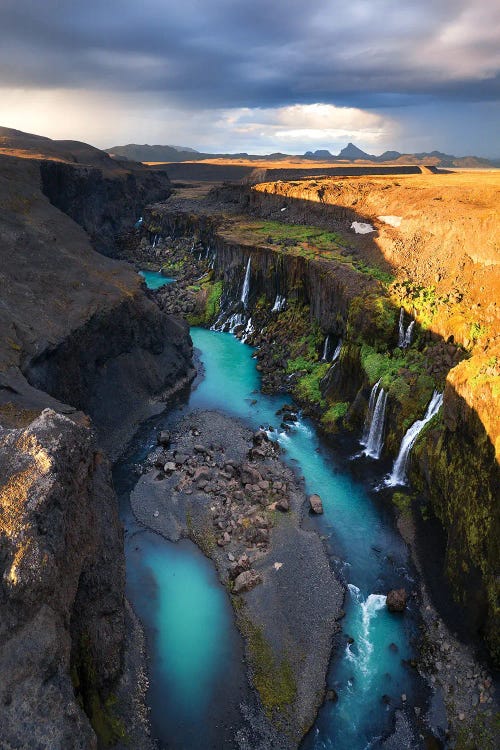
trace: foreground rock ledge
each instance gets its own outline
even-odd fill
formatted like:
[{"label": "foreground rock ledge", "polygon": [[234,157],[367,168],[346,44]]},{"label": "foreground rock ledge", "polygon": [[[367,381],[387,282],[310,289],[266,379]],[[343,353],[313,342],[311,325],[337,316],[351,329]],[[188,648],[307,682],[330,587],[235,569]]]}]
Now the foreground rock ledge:
[{"label": "foreground rock ledge", "polygon": [[75,695],[75,686],[92,673],[93,683],[80,693],[80,700],[88,711],[90,702],[104,699],[119,676],[124,635],[124,561],[121,530],[107,460],[97,451],[91,430],[47,409],[25,429],[0,429],[0,538],[2,543],[0,605],[0,746],[20,748],[88,749],[97,748],[96,736]]}]

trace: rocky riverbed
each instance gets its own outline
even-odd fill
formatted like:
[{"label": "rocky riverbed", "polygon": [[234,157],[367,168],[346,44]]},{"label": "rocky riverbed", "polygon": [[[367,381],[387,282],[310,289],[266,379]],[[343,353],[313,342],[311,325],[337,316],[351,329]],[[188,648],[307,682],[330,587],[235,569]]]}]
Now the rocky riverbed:
[{"label": "rocky riverbed", "polygon": [[302,528],[303,516],[310,508],[302,484],[280,460],[278,447],[262,430],[254,434],[238,422],[215,412],[193,412],[183,420],[172,435],[159,433],[159,444],[140,469],[143,473],[130,497],[133,511],[142,523],[172,541],[190,536],[214,562],[221,581],[227,588],[232,601],[238,626],[244,637],[250,680],[260,699],[250,718],[243,706],[242,727],[237,739],[240,747],[295,748],[311,725],[324,695],[325,682],[334,636],[339,629],[338,621],[342,616],[343,589],[331,570],[322,542],[316,533]]}]

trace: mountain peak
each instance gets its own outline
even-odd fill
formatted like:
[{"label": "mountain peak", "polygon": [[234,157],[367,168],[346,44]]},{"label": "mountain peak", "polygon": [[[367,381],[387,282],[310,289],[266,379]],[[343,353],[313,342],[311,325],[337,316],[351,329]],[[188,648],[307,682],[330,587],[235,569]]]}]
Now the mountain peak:
[{"label": "mountain peak", "polygon": [[342,149],[338,155],[338,158],[342,158],[351,160],[356,159],[369,159],[373,156],[363,151],[353,144],[354,143],[349,142],[347,146]]}]

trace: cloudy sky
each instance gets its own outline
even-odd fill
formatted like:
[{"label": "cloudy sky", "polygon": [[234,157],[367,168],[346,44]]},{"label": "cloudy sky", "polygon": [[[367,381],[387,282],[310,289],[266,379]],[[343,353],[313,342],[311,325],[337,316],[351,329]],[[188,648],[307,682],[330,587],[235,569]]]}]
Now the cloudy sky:
[{"label": "cloudy sky", "polygon": [[81,139],[104,148],[129,142],[189,145],[200,150],[301,153],[308,149],[327,148],[335,153],[350,140],[374,154],[391,147],[403,151],[445,150],[453,153],[500,157],[500,43],[500,4],[490,0],[208,0],[0,0],[0,124],[54,137]]}]

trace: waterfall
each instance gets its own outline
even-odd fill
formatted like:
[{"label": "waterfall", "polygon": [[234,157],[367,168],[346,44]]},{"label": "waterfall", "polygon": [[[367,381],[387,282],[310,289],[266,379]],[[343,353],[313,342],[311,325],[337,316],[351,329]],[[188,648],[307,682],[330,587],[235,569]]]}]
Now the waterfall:
[{"label": "waterfall", "polygon": [[250,289],[250,278],[251,258],[249,257],[247,265],[246,270],[243,286],[241,297],[241,301],[246,309],[247,308]]},{"label": "waterfall", "polygon": [[400,310],[399,324],[398,343],[398,347],[404,349],[410,346],[412,338],[413,329],[415,324],[414,319],[410,322],[406,330],[404,326],[404,309],[402,306]]},{"label": "waterfall", "polygon": [[242,342],[246,342],[246,341],[251,334],[254,333],[254,328],[252,322],[252,318],[249,318],[242,336],[242,339],[241,337]]},{"label": "waterfall", "polygon": [[391,474],[386,477],[384,484],[390,486],[405,485],[407,480],[406,472],[410,451],[416,441],[418,436],[424,427],[439,410],[443,401],[443,394],[434,391],[434,392],[423,419],[416,421],[408,430],[404,436],[401,445],[399,453],[395,461]]},{"label": "waterfall", "polygon": [[402,347],[404,343],[405,336],[404,321],[404,310],[402,306],[400,309],[399,325],[398,346],[398,347]]},{"label": "waterfall", "polygon": [[368,456],[375,459],[379,459],[382,450],[383,444],[386,405],[387,401],[387,394],[383,388],[379,388],[380,381],[378,381],[373,388],[370,397],[368,414],[365,423],[361,444],[365,446],[364,455]]},{"label": "waterfall", "polygon": [[275,300],[274,305],[271,311],[272,312],[280,312],[285,308],[286,304],[286,299],[285,297],[278,294],[277,293]]},{"label": "waterfall", "polygon": [[374,413],[377,397],[378,387],[379,389],[380,379],[374,385],[371,391],[369,401],[368,408],[365,420],[363,432],[362,437],[360,441],[361,445],[365,446],[367,445]]},{"label": "waterfall", "polygon": [[230,316],[226,322],[222,327],[222,331],[227,331],[234,334],[236,328],[240,326],[245,326],[245,315],[236,313]]},{"label": "waterfall", "polygon": [[413,319],[408,326],[404,337],[403,348],[407,348],[411,344],[413,328],[414,328],[415,322]]},{"label": "waterfall", "polygon": [[340,355],[340,354],[342,347],[342,339],[340,338],[338,342],[335,350],[332,357],[331,362],[334,363],[336,362]]},{"label": "waterfall", "polygon": [[329,343],[329,335],[327,335],[324,344],[322,359],[322,361],[327,361],[328,357]]}]

